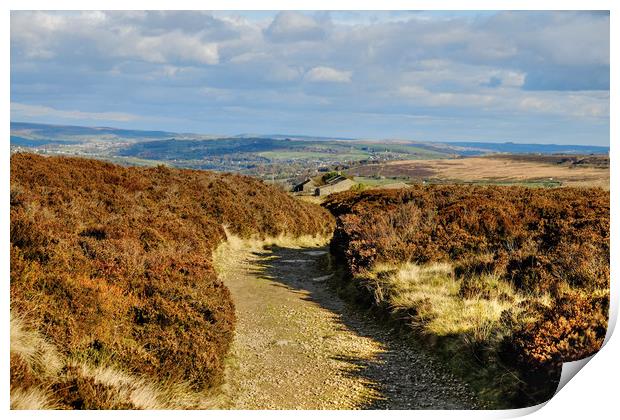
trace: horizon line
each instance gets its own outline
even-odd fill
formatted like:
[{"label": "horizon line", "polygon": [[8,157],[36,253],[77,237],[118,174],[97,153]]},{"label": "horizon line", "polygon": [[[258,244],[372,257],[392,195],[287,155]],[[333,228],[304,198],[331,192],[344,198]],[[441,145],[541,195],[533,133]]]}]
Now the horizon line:
[{"label": "horizon line", "polygon": [[[610,150],[610,145],[571,144],[535,142],[528,143],[524,142],[516,142],[512,140],[469,140],[465,139],[455,140],[416,140],[407,138],[391,137],[378,138],[366,137],[328,136],[324,135],[281,133],[274,132],[270,133],[254,133],[248,132],[233,134],[219,134],[215,133],[172,131],[164,129],[132,128],[125,128],[117,126],[97,125],[64,124],[58,123],[47,123],[27,121],[16,121],[10,120],[10,125],[15,124],[28,124],[45,126],[86,128],[97,129],[106,129],[130,131],[158,132],[173,134],[209,136],[222,139],[249,136],[255,136],[258,138],[272,138],[275,136],[298,137],[306,137],[348,141],[403,141],[415,143],[431,143],[442,144],[465,143],[490,144],[540,145],[550,146],[587,147],[604,148]],[[175,140],[173,137],[166,140]]]}]

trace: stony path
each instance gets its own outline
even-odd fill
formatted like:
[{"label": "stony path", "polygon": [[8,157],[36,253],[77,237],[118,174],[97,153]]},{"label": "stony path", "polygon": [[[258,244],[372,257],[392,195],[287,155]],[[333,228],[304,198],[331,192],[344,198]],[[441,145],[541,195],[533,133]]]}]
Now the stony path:
[{"label": "stony path", "polygon": [[385,328],[342,301],[326,284],[333,274],[330,270],[329,257],[325,248],[276,248],[266,251],[228,250],[217,264],[222,279],[232,292],[237,311],[238,321],[236,335],[228,364],[221,408],[240,409],[414,409],[418,408],[449,409],[476,408],[475,399],[467,386],[443,370],[439,364],[414,343],[404,341],[390,334]]}]

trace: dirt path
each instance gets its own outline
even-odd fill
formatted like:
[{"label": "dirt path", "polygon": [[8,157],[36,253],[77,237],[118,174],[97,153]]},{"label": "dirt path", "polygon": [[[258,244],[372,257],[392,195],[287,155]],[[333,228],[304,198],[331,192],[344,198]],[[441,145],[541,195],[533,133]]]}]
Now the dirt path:
[{"label": "dirt path", "polygon": [[415,343],[405,342],[392,335],[381,326],[341,300],[325,284],[332,274],[326,248],[308,248],[296,249],[275,247],[268,251],[228,250],[218,264],[221,278],[230,289],[236,305],[238,320],[236,335],[227,369],[222,408],[241,409],[345,409],[368,408],[412,409],[419,408],[467,409],[477,407],[473,395],[464,384],[449,374]]}]

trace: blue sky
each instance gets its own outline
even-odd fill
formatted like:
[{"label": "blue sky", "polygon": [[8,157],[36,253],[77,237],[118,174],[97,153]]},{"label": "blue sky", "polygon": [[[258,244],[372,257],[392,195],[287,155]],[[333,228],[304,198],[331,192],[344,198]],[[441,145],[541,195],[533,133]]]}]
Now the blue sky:
[{"label": "blue sky", "polygon": [[257,133],[266,134],[280,133],[366,138],[435,141],[457,140],[609,145],[609,13],[596,12],[203,12],[11,12],[11,120],[221,134]]}]

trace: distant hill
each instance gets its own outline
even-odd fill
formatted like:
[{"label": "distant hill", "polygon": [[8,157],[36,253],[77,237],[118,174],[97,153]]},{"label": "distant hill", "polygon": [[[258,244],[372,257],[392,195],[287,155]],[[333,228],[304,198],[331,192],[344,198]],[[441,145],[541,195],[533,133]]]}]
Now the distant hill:
[{"label": "distant hill", "polygon": [[190,159],[200,159],[206,156],[218,156],[245,153],[256,153],[274,150],[275,149],[284,149],[294,147],[293,142],[286,140],[282,140],[267,138],[220,138],[222,139],[204,140],[193,140],[171,139],[156,141],[151,141],[135,143],[119,152],[120,156],[132,156],[149,159],[162,160],[181,159],[185,160]]},{"label": "distant hill", "polygon": [[[495,142],[491,143],[466,141],[448,142],[428,142],[400,140],[366,140],[343,137],[330,137],[303,135],[277,134],[241,134],[234,136],[219,136],[206,134],[170,132],[166,131],[120,129],[109,127],[92,127],[43,124],[23,122],[11,122],[11,145],[31,147],[62,141],[68,142],[124,140],[134,142],[152,142],[122,153],[124,155],[131,155],[148,148],[161,149],[171,145],[177,150],[184,148],[206,148],[210,153],[213,149],[222,150],[226,149],[228,153],[235,153],[237,148],[242,152],[261,152],[293,146],[297,148],[315,142],[323,146],[327,143],[335,142],[341,146],[345,143],[361,143],[394,149],[397,145],[411,146],[434,153],[472,156],[493,153],[509,153],[576,154],[605,154],[609,152],[609,147],[601,146],[542,144],[521,144],[510,142]],[[219,142],[207,145],[192,142],[192,140],[215,140]],[[229,145],[222,145],[223,141],[229,142]],[[168,141],[158,145],[158,141]]]},{"label": "distant hill", "polygon": [[520,144],[511,142],[499,143],[469,142],[447,142],[446,146],[455,148],[459,154],[467,156],[472,156],[490,153],[534,154],[532,153],[549,154],[605,154],[609,153],[609,147],[599,146],[575,145],[539,144]]},{"label": "distant hill", "polygon": [[58,155],[88,156],[122,164],[146,166],[155,166],[161,164],[182,168],[205,169],[246,174],[275,182],[276,179],[289,186],[324,170],[345,170],[353,166],[401,160],[418,160],[439,159],[496,154],[566,154],[575,155],[608,154],[609,147],[589,146],[467,142],[428,142],[397,139],[379,140],[280,134],[242,134],[234,136],[223,136],[150,130],[133,130],[108,127],[90,127],[12,122],[10,139],[12,151],[34,151],[45,154]]},{"label": "distant hill", "polygon": [[256,137],[264,137],[276,139],[288,139],[292,140],[315,141],[320,141],[341,140],[345,141],[349,140],[354,141],[359,139],[347,137],[334,137],[316,136],[293,134],[249,134],[245,133],[234,136],[239,138]]},{"label": "distant hill", "polygon": [[11,145],[15,146],[30,147],[36,147],[51,144],[68,144],[72,143],[71,141],[50,139],[35,139],[27,138],[16,136],[10,135],[10,141]]},{"label": "distant hill", "polygon": [[23,137],[38,139],[72,139],[79,140],[86,136],[126,138],[129,139],[162,139],[174,137],[175,133],[160,131],[131,130],[106,127],[91,127],[60,125],[54,125],[19,122],[11,122],[11,133],[21,133]]},{"label": "distant hill", "polygon": [[11,133],[13,136],[30,139],[34,139],[75,141],[78,142],[86,140],[119,140],[140,141],[161,140],[173,138],[193,138],[198,139],[211,138],[214,136],[190,133],[181,133],[153,130],[139,130],[123,129],[108,127],[91,127],[64,125],[56,125],[21,122],[11,122]]}]

